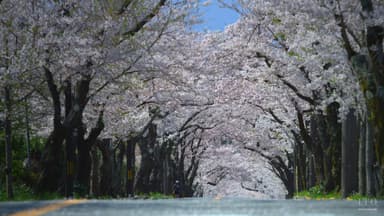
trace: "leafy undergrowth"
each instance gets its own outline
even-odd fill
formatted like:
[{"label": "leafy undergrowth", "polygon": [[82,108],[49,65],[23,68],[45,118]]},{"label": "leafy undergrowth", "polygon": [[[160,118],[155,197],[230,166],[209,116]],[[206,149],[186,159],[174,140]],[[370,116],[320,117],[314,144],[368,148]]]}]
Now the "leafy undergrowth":
[{"label": "leafy undergrowth", "polygon": [[[41,200],[45,200],[64,199],[64,197],[58,193],[40,193],[38,194],[34,192],[31,188],[23,184],[21,185],[15,185],[14,188],[14,197],[13,199],[9,199],[8,200],[6,191],[4,188],[0,188],[0,201],[24,201]],[[160,199],[172,199],[175,197],[171,195],[167,195],[160,193],[156,192],[152,192],[148,194],[139,194],[134,198],[137,199],[151,199],[155,200]],[[99,196],[95,197],[91,196],[84,196],[78,194],[78,193],[74,193],[74,198],[79,199],[87,198],[88,199],[117,199],[121,198],[126,199],[126,197]]]},{"label": "leafy undergrowth", "polygon": [[19,201],[38,200],[47,200],[60,199],[64,198],[57,193],[42,193],[36,194],[32,189],[25,185],[15,185],[14,188],[14,198],[9,200],[7,197],[7,194],[4,188],[1,188],[0,193],[0,201]]},{"label": "leafy undergrowth", "polygon": [[[132,196],[131,199],[150,199],[154,200],[161,199],[174,199],[174,196],[170,195],[163,194],[158,192],[150,192],[149,194],[147,193],[140,193],[136,194],[133,198]],[[103,200],[114,199],[126,199],[128,198],[124,196],[120,197],[121,196],[116,197],[105,195],[107,196],[87,196],[84,198],[91,199],[99,199]],[[83,196],[78,196],[75,192],[75,196],[74,197],[78,199],[83,198],[85,197]]]},{"label": "leafy undergrowth", "polygon": [[319,200],[324,200],[341,199],[341,196],[339,192],[335,191],[330,192],[326,193],[321,186],[314,186],[308,190],[299,192],[295,194],[294,198],[297,199]]},{"label": "leafy undergrowth", "polygon": [[168,195],[156,192],[151,192],[148,194],[139,194],[138,197],[140,199],[155,199],[153,200],[160,199],[172,199],[175,197],[171,195]]},{"label": "leafy undergrowth", "polygon": [[[337,190],[330,192],[324,192],[323,188],[320,186],[314,186],[308,190],[299,192],[295,194],[294,199],[318,200],[329,200],[342,199],[340,192],[336,191]],[[359,194],[360,193],[355,193],[344,199],[349,200],[361,200],[384,199],[384,197],[371,197]]]}]

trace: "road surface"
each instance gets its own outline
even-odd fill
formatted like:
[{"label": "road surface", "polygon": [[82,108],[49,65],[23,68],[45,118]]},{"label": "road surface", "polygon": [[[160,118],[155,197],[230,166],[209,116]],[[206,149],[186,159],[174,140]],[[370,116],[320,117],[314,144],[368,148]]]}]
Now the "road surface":
[{"label": "road surface", "polygon": [[214,216],[222,215],[227,216],[285,216],[299,216],[303,215],[310,216],[330,216],[334,215],[357,216],[365,215],[376,216],[384,216],[384,201],[368,200],[370,201],[345,201],[341,200],[325,201],[289,200],[276,200],[264,201],[248,199],[231,199],[227,198],[221,199],[196,198],[192,199],[152,200],[68,200],[46,201],[16,202],[0,202],[0,215],[22,216],[27,215],[31,216],[36,215],[59,216],[63,215],[80,216],[90,215],[111,216],[121,215],[144,216],[181,216],[185,215]]}]

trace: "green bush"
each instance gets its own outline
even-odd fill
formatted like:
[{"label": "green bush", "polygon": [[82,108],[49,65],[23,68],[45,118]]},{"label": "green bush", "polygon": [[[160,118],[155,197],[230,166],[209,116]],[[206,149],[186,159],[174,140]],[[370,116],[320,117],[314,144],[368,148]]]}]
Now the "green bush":
[{"label": "green bush", "polygon": [[[48,200],[64,198],[61,196],[57,193],[42,193],[38,194],[36,193],[29,187],[24,184],[20,184],[22,185],[15,185],[14,188],[14,197],[12,201],[17,201],[36,200]],[[12,200],[8,200],[7,195],[7,194],[4,188],[1,188],[0,193],[0,201],[10,201]]]},{"label": "green bush", "polygon": [[153,200],[158,199],[173,199],[174,197],[175,196],[163,194],[158,192],[151,192],[148,194],[141,193],[137,194],[138,198],[143,199],[155,199]]},{"label": "green bush", "polygon": [[302,191],[295,194],[294,198],[299,199],[314,199],[318,200],[325,199],[341,199],[341,196],[339,192],[335,191],[334,191],[327,193],[324,191],[324,187],[322,185],[318,185],[316,186],[315,186],[306,191]]},{"label": "green bush", "polygon": [[150,192],[149,194],[149,198],[152,199],[170,199],[175,198],[171,195],[168,195],[156,192]]}]

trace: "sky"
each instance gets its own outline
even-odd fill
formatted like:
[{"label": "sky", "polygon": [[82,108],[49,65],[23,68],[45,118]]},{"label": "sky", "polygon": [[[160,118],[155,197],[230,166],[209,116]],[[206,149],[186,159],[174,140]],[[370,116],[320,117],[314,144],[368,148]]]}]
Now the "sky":
[{"label": "sky", "polygon": [[[217,0],[209,0],[207,1],[211,3],[207,6],[201,6],[200,11],[203,15],[204,16],[200,18],[204,21],[200,24],[193,27],[193,30],[198,31],[221,31],[224,29],[226,25],[234,23],[239,18],[239,14],[230,9],[220,7],[219,4],[220,5]],[[233,1],[229,0],[225,0],[226,3],[230,3]],[[202,2],[207,2],[206,0],[202,0]]]}]

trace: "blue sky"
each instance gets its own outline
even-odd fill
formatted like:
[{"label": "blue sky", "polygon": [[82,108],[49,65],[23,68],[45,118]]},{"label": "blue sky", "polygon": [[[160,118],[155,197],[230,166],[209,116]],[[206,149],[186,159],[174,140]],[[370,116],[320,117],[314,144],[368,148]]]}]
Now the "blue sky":
[{"label": "blue sky", "polygon": [[[203,15],[204,16],[200,18],[204,21],[200,24],[193,27],[193,30],[198,31],[206,31],[204,30],[213,31],[222,31],[225,27],[227,25],[233,23],[239,18],[239,14],[230,9],[220,7],[219,4],[220,5],[217,0],[208,0],[211,2],[210,5],[206,6],[201,6],[200,11]],[[225,0],[225,2],[229,3],[229,4],[234,1],[229,0]],[[206,0],[201,0],[201,2],[206,2]]]}]

